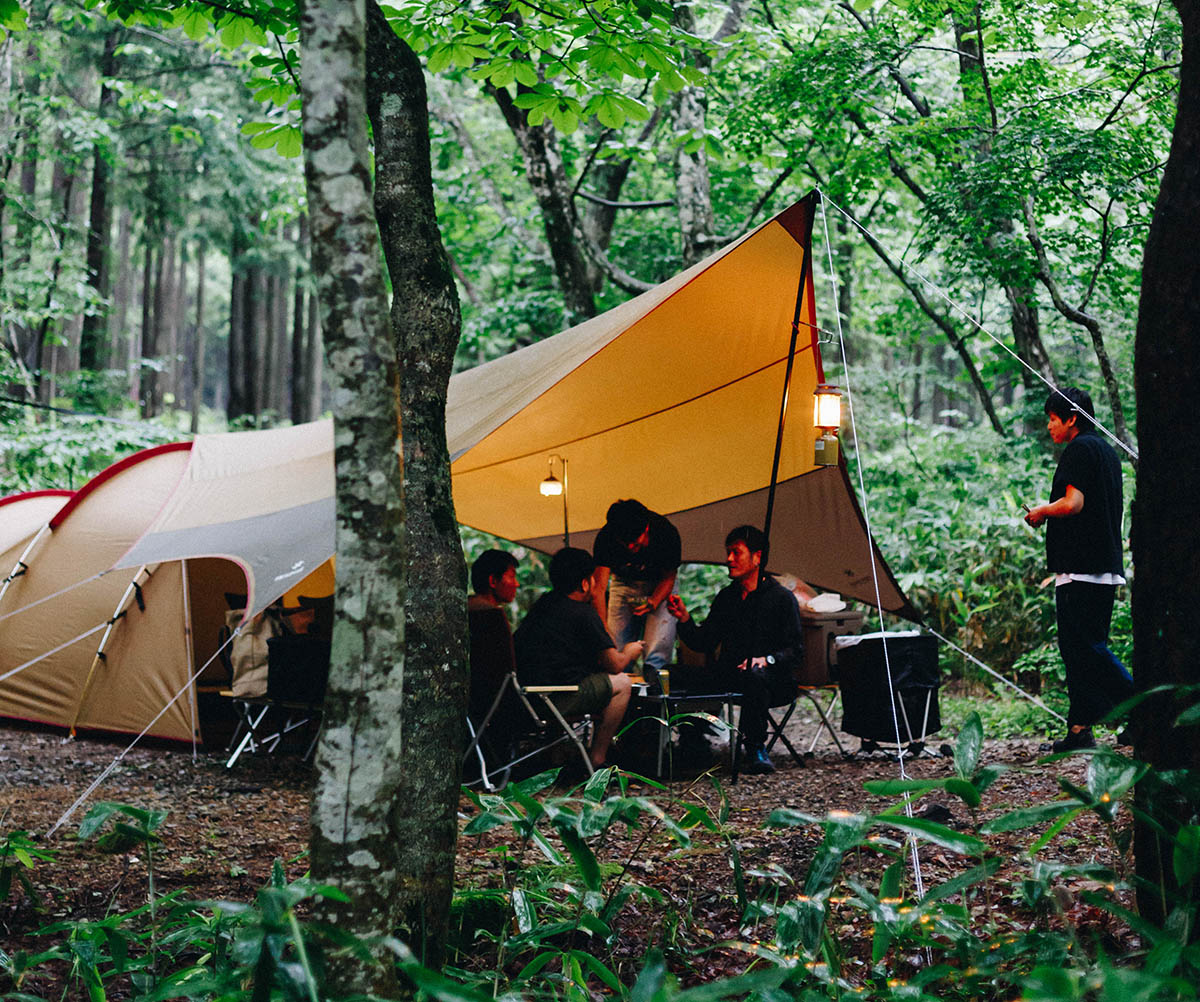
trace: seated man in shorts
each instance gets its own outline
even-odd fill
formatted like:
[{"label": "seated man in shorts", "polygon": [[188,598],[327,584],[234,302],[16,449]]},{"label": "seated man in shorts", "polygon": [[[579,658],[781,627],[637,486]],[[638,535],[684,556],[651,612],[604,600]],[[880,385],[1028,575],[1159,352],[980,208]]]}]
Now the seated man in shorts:
[{"label": "seated man in shorts", "polygon": [[631,641],[618,650],[593,605],[591,596],[596,563],[587,551],[568,547],[556,552],[548,568],[552,590],[537,600],[514,635],[518,679],[522,685],[579,685],[579,691],[551,697],[564,716],[590,713],[597,719],[589,757],[596,769],[604,765],[610,743],[624,716],[631,695],[631,682],[624,670],[638,659],[644,647],[641,641]]}]

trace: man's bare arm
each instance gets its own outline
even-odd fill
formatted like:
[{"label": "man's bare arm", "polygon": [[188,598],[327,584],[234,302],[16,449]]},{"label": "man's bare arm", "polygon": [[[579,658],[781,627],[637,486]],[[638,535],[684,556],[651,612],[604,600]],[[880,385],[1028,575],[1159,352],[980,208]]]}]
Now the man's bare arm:
[{"label": "man's bare arm", "polygon": [[598,654],[598,661],[600,668],[610,674],[620,674],[642,654],[644,647],[644,641],[631,641],[619,650],[615,648],[607,648]]}]

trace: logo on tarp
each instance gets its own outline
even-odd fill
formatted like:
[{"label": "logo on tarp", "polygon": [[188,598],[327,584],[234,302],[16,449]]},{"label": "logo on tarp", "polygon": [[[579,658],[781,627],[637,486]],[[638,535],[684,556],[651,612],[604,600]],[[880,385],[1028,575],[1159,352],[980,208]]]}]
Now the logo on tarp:
[{"label": "logo on tarp", "polygon": [[303,574],[306,566],[306,561],[296,561],[290,570],[279,575],[275,576],[273,580],[277,582]]}]

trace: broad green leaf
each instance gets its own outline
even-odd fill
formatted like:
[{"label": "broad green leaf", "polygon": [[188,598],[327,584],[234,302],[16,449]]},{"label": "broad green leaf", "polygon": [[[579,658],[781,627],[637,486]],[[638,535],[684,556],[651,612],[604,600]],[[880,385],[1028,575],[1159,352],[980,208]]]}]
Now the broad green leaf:
[{"label": "broad green leaf", "polygon": [[887,780],[871,780],[863,783],[864,788],[869,792],[881,796],[898,796],[908,793],[920,794],[931,791],[944,788],[944,781],[939,779],[921,780],[911,780],[889,779]]},{"label": "broad green leaf", "polygon": [[590,848],[575,832],[565,828],[560,828],[559,833],[570,854],[575,860],[585,884],[591,890],[599,890],[601,886],[601,877],[600,868],[594,854]]},{"label": "broad green leaf", "polygon": [[969,808],[973,809],[979,806],[981,799],[979,792],[973,783],[965,779],[955,778],[949,778],[945,782],[946,791],[962,799]]},{"label": "broad green leaf", "polygon": [[536,923],[536,913],[524,890],[516,887],[512,893],[512,908],[517,921],[518,932],[527,933],[533,929]]},{"label": "broad green leaf", "polygon": [[293,126],[284,126],[278,130],[276,148],[278,153],[285,158],[295,158],[301,154],[303,148],[301,130]]},{"label": "broad green leaf", "polygon": [[185,16],[182,23],[183,30],[192,41],[199,42],[204,41],[212,27],[212,22],[202,10],[191,10]]},{"label": "broad green leaf", "polygon": [[983,741],[983,726],[979,713],[972,711],[965,720],[960,730],[954,751],[954,761],[956,773],[960,779],[968,780],[973,777],[978,767]]},{"label": "broad green leaf", "polygon": [[973,836],[959,833],[943,825],[921,818],[911,818],[895,816],[880,816],[874,819],[874,823],[887,827],[897,828],[903,831],[910,832],[925,840],[964,855],[981,855],[986,847],[982,841]]},{"label": "broad green leaf", "polygon": [[1180,886],[1187,886],[1200,871],[1200,826],[1187,825],[1181,827],[1176,834],[1173,853],[1173,867],[1176,878]]},{"label": "broad green leaf", "polygon": [[982,834],[991,834],[1014,831],[1047,823],[1071,811],[1078,809],[1078,804],[1070,801],[1059,801],[1026,808],[1022,808],[984,823],[979,829]]}]

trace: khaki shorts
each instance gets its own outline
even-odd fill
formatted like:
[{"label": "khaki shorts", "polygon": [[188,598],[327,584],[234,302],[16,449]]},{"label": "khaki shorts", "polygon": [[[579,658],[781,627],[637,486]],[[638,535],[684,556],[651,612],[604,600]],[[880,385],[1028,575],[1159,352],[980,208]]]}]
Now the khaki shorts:
[{"label": "khaki shorts", "polygon": [[612,699],[613,692],[611,678],[607,673],[594,673],[580,680],[578,692],[554,694],[551,698],[555,705],[564,716],[579,716],[598,713],[604,709]]}]

